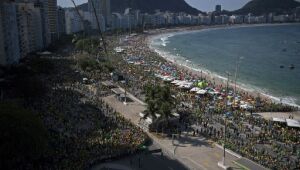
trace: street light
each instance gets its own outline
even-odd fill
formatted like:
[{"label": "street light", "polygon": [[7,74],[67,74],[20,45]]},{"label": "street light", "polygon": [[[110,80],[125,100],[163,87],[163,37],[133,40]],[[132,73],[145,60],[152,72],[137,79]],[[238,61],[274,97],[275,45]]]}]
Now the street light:
[{"label": "street light", "polygon": [[[227,127],[226,120],[226,113],[225,113],[224,122],[225,120],[224,135],[223,151],[223,156],[222,161],[218,162],[218,166],[219,166],[223,169],[228,169],[229,167],[225,165],[226,147],[225,149],[226,139],[226,131]],[[228,72],[226,72],[227,76],[226,94],[225,103],[226,104],[225,107],[225,112],[227,112],[228,110],[228,99],[229,85],[229,81],[230,73]]]},{"label": "street light", "polygon": [[234,97],[236,97],[236,88],[238,73],[240,65],[242,59],[244,59],[244,57],[242,56],[240,57],[236,60],[236,65],[235,76],[235,80],[234,93]]}]

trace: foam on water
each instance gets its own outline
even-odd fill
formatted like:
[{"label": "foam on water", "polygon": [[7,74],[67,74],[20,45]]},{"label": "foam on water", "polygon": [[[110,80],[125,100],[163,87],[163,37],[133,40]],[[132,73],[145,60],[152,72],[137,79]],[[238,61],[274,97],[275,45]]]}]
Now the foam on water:
[{"label": "foam on water", "polygon": [[[149,47],[161,56],[169,61],[176,63],[198,72],[202,72],[212,77],[216,78],[224,83],[227,81],[227,78],[223,76],[209,70],[207,68],[201,67],[198,64],[197,66],[188,59],[188,58],[181,55],[177,53],[176,55],[175,55],[168,51],[164,50],[160,47],[164,47],[166,46],[162,44],[166,44],[170,43],[170,42],[169,38],[174,36],[177,35],[187,34],[191,33],[202,32],[219,29],[225,29],[223,28],[213,28],[209,29],[206,29],[189,31],[177,32],[171,34],[169,33],[165,34],[161,34],[154,36],[151,37],[149,42]],[[293,97],[287,96],[277,96],[273,95],[268,92],[268,89],[264,89],[262,88],[247,84],[247,85],[242,82],[238,81],[236,84],[237,88],[245,91],[259,94],[265,96],[269,98],[273,101],[277,103],[281,103],[290,105],[296,107],[300,108],[300,106],[296,104],[297,99]],[[237,27],[225,28],[228,29],[244,27],[250,27],[248,26],[239,26]],[[234,87],[234,85],[233,81],[229,84]],[[172,50],[176,51],[177,49],[175,48]],[[262,25],[260,26],[264,26],[266,25]]]}]

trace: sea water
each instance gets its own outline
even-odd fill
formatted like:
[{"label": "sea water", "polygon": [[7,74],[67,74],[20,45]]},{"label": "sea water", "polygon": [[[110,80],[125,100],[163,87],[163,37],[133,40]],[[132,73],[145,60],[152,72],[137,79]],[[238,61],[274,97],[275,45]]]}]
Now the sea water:
[{"label": "sea water", "polygon": [[[228,71],[231,75],[230,80],[237,80],[239,86],[258,93],[262,93],[271,97],[275,100],[293,105],[300,105],[300,24],[287,24],[285,25],[272,25],[250,26],[229,27],[213,29],[206,29],[198,31],[189,31],[177,33],[171,33],[157,36],[152,39],[151,47],[155,49],[160,54],[169,59],[197,70],[202,70],[213,74],[221,78],[225,79]],[[293,65],[294,69],[289,68]]]}]

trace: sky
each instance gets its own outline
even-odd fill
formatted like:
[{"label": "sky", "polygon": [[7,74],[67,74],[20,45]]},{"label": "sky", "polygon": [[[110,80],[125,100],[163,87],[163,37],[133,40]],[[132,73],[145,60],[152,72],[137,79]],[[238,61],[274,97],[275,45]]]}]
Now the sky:
[{"label": "sky", "polygon": [[[208,12],[210,11],[214,11],[215,7],[215,5],[222,5],[222,9],[229,10],[235,10],[240,8],[248,2],[251,0],[184,0],[192,6],[202,11]],[[71,0],[58,0],[58,5],[62,6],[63,7],[71,7],[73,6]],[[81,4],[87,2],[87,0],[74,0],[76,4]]]},{"label": "sky", "polygon": [[235,10],[240,8],[246,4],[246,3],[250,1],[251,0],[184,0],[192,6],[202,11],[208,12],[213,11],[215,10],[215,6],[217,5],[221,5],[222,7],[222,9],[229,10]]}]

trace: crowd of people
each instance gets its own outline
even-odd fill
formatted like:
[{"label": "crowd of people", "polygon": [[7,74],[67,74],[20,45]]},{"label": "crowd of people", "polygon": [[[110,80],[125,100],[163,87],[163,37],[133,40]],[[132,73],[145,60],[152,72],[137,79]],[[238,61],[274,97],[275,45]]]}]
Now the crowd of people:
[{"label": "crowd of people", "polygon": [[[245,157],[255,161],[264,166],[273,169],[299,169],[300,147],[300,140],[299,138],[300,132],[299,128],[288,127],[286,124],[274,122],[253,114],[256,112],[286,112],[297,111],[298,108],[279,103],[275,103],[269,99],[239,90],[235,93],[234,87],[230,86],[228,92],[225,84],[219,84],[207,75],[197,74],[185,68],[180,67],[170,62],[163,59],[148,48],[147,39],[142,35],[139,37],[133,37],[125,42],[126,46],[126,51],[122,56],[123,62],[120,62],[123,67],[117,67],[120,73],[126,77],[130,77],[131,83],[124,85],[128,90],[133,92],[137,89],[143,89],[144,83],[152,83],[171,86],[173,95],[179,102],[176,109],[182,115],[188,118],[182,118],[179,126],[184,128],[177,131],[189,130],[192,127],[193,134],[199,134],[204,135],[220,143],[224,143],[225,119],[226,115],[226,146]],[[172,77],[177,80],[182,80],[194,82],[203,81],[207,83],[207,92],[211,89],[218,90],[219,94],[210,94],[198,95],[189,91],[191,89],[183,89],[161,78],[166,75]],[[237,95],[238,100],[249,104],[250,107],[245,109],[234,105],[234,103]],[[231,102],[231,106],[226,106],[226,102]],[[163,76],[157,78],[156,74]],[[142,95],[136,96],[143,99]],[[141,82],[138,85],[133,82]]]},{"label": "crowd of people", "polygon": [[[121,75],[123,81],[115,82],[142,100],[145,99],[144,87],[150,83],[170,86],[172,90],[172,96],[176,99],[178,104],[174,110],[180,113],[181,132],[192,130],[194,135],[200,134],[212,139],[219,143],[226,141],[226,146],[238,153],[259,163],[269,168],[276,169],[300,169],[300,145],[300,129],[288,127],[285,124],[272,122],[261,117],[253,116],[251,112],[260,111],[292,111],[298,109],[293,107],[274,103],[267,99],[262,98],[258,100],[246,92],[238,91],[239,101],[246,101],[254,107],[249,111],[233,105],[227,108],[226,102],[235,98],[227,98],[229,93],[233,94],[233,87],[227,92],[225,86],[217,83],[212,79],[192,72],[185,68],[179,67],[172,63],[165,60],[148,47],[146,35],[132,36],[119,44],[119,39],[108,43],[110,51],[116,46],[124,46],[126,52],[114,54],[110,60],[113,64],[115,74]],[[113,79],[112,74],[97,70],[82,70],[76,63],[76,53],[74,58],[62,59],[55,63],[54,74],[39,76],[50,89],[46,94],[30,104],[30,108],[40,115],[49,133],[49,145],[51,149],[40,159],[40,169],[84,169],[102,161],[134,153],[142,146],[147,137],[143,131],[124,118],[101,99],[102,95],[110,93],[109,89],[102,86],[101,81]],[[195,82],[201,81],[206,83],[207,90],[218,90],[219,94],[208,94],[198,95],[155,76],[158,74],[171,76],[179,80]],[[85,77],[89,83],[82,82]],[[226,122],[226,140],[224,135]]]},{"label": "crowd of people", "polygon": [[[70,57],[62,58],[49,59],[55,61],[51,73],[47,74],[37,73],[37,76],[47,88],[47,92],[41,96],[27,103],[25,107],[37,114],[41,119],[48,133],[48,143],[46,153],[42,155],[34,165],[21,165],[25,169],[33,169],[33,167],[40,169],[87,169],[94,165],[104,161],[122,157],[123,156],[136,153],[143,145],[148,136],[138,127],[137,127],[108,105],[101,99],[101,95],[94,95],[104,91],[111,92],[100,84],[101,79],[107,79],[111,76],[100,71],[92,71],[88,72],[81,69],[74,58]],[[88,83],[83,81],[84,77],[88,79]]]}]

